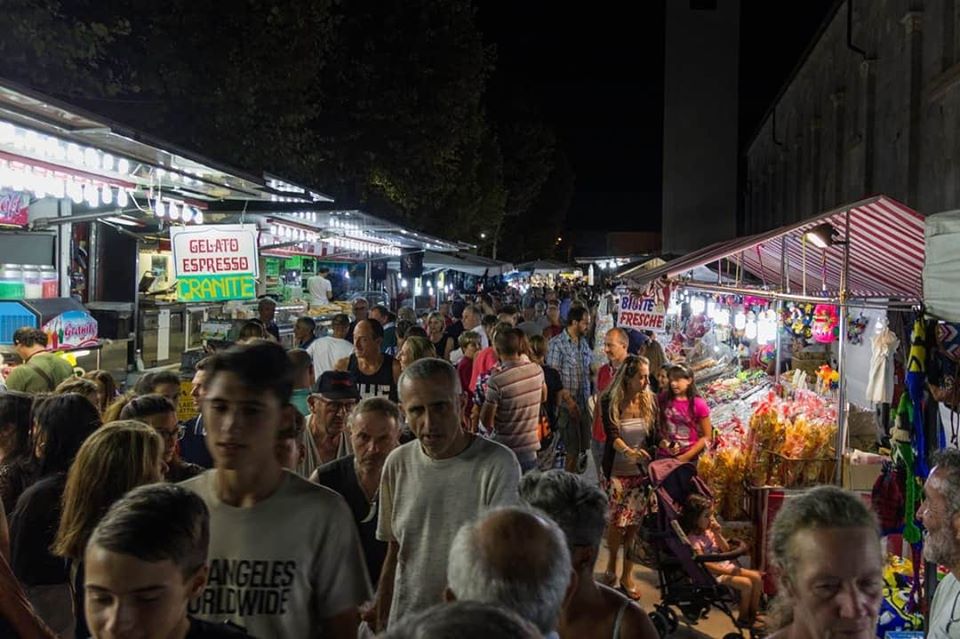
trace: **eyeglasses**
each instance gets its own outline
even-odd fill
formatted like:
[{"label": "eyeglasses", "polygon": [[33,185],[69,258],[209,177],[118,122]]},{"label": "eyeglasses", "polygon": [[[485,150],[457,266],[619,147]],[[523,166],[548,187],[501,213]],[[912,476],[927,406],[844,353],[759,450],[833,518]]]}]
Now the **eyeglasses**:
[{"label": "eyeglasses", "polygon": [[185,427],[178,425],[176,429],[172,430],[160,429],[156,429],[163,439],[171,441],[176,440],[182,440],[185,434]]},{"label": "eyeglasses", "polygon": [[327,409],[336,412],[348,412],[354,408],[357,402],[354,400],[329,400],[320,395],[315,395],[315,397],[325,405]]}]

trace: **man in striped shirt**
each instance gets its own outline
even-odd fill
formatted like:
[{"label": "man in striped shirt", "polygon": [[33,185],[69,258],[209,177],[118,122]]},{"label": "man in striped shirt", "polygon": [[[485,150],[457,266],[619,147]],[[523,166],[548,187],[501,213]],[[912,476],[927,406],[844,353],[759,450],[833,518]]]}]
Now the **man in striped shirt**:
[{"label": "man in striped shirt", "polygon": [[539,438],[538,428],[541,403],[547,398],[543,372],[540,366],[531,362],[520,353],[522,332],[515,328],[498,331],[495,340],[495,348],[500,362],[488,380],[484,403],[480,413],[480,421],[484,428],[494,433],[494,440],[510,448],[516,456],[524,473],[536,467]]}]

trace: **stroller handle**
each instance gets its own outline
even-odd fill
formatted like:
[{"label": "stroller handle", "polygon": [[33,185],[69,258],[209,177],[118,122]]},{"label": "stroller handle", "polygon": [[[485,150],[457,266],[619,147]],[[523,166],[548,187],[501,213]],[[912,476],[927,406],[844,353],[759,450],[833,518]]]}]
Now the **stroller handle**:
[{"label": "stroller handle", "polygon": [[727,561],[735,559],[747,554],[749,549],[746,543],[741,540],[737,540],[737,545],[729,551],[724,553],[695,555],[694,560],[698,563],[709,563]]}]

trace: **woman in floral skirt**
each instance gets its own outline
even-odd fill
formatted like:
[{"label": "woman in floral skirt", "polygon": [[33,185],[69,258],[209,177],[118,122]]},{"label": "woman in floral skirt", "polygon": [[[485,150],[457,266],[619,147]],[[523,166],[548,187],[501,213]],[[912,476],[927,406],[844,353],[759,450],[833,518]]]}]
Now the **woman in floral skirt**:
[{"label": "woman in floral skirt", "polygon": [[606,480],[609,499],[608,547],[610,551],[607,568],[602,580],[612,586],[616,581],[617,560],[621,547],[624,555],[619,587],[631,599],[638,600],[640,596],[633,580],[633,562],[627,557],[646,510],[645,469],[657,444],[657,402],[649,387],[649,362],[645,357],[631,355],[626,358],[608,389],[601,397],[602,417],[606,438],[602,469]]}]

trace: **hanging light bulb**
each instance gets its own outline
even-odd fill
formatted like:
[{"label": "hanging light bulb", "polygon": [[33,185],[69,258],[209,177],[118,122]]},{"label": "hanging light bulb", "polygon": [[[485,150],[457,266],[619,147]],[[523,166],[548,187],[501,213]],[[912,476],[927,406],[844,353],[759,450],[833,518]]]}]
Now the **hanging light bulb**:
[{"label": "hanging light bulb", "polygon": [[108,153],[104,153],[101,158],[101,165],[103,170],[110,171],[114,171],[114,166],[115,160],[112,155]]},{"label": "hanging light bulb", "polygon": [[715,322],[720,326],[726,327],[730,325],[730,311],[726,309],[720,309],[716,314]]},{"label": "hanging light bulb", "polygon": [[758,332],[758,327],[757,322],[753,319],[751,319],[746,322],[745,329],[745,337],[749,340],[753,340],[757,338]]},{"label": "hanging light bulb", "polygon": [[180,217],[180,208],[175,202],[170,202],[168,206],[168,210],[169,216],[171,220],[178,220]]},{"label": "hanging light bulb", "polygon": [[113,194],[111,189],[109,186],[105,186],[101,189],[100,198],[102,205],[110,205],[113,200]]},{"label": "hanging light bulb", "polygon": [[706,308],[706,303],[703,298],[697,296],[692,299],[690,303],[692,313],[695,315],[703,314]]},{"label": "hanging light bulb", "polygon": [[98,154],[96,150],[88,147],[84,150],[83,155],[83,162],[86,166],[95,168],[98,166],[99,162]]},{"label": "hanging light bulb", "polygon": [[67,189],[67,193],[74,204],[79,204],[83,202],[83,189],[81,184],[75,181],[71,181]]},{"label": "hanging light bulb", "polygon": [[194,208],[194,223],[201,225],[204,223],[204,215],[202,211],[198,208]]},{"label": "hanging light bulb", "polygon": [[734,317],[734,326],[736,330],[744,330],[746,325],[746,316],[743,311],[738,311]]},{"label": "hanging light bulb", "polygon": [[118,206],[122,207],[126,207],[128,205],[129,199],[126,189],[120,188],[117,193],[117,202]]},{"label": "hanging light bulb", "polygon": [[154,203],[153,211],[155,216],[161,218],[165,217],[166,211],[165,206],[161,199],[157,198]]},{"label": "hanging light bulb", "polygon": [[130,173],[130,162],[125,158],[120,158],[117,163],[117,170],[119,173],[126,174]]},{"label": "hanging light bulb", "polygon": [[99,205],[100,197],[96,188],[92,184],[88,184],[83,187],[84,199],[88,206],[95,207]]},{"label": "hanging light bulb", "polygon": [[192,220],[193,216],[193,211],[191,207],[184,205],[182,209],[181,215],[184,222],[188,223]]}]

